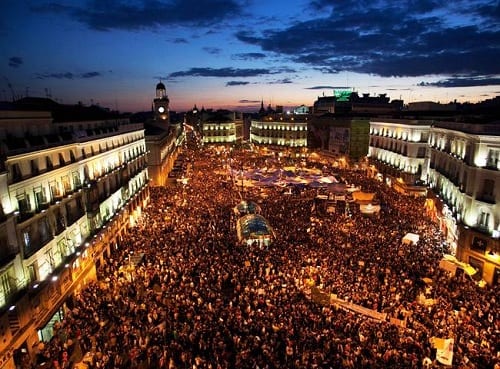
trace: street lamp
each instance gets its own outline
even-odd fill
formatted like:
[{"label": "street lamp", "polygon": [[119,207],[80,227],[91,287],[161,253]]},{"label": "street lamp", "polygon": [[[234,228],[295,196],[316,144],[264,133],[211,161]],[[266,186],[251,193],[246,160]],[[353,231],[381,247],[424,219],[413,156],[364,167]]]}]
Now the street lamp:
[{"label": "street lamp", "polygon": [[243,196],[244,190],[244,167],[242,162],[241,164],[241,172],[240,170],[241,178],[241,192]]}]

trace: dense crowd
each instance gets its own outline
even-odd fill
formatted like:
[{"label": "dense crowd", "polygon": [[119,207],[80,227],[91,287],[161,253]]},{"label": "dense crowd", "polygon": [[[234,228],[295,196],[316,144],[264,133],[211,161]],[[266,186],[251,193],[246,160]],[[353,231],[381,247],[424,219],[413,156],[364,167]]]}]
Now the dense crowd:
[{"label": "dense crowd", "polygon": [[[220,162],[220,156],[194,150],[187,155],[193,166],[188,184],[167,188],[151,188],[151,200],[141,222],[126,235],[112,256],[98,271],[99,279],[68,301],[66,317],[55,327],[54,337],[38,355],[38,359],[62,367],[70,367],[77,355],[63,359],[66,351],[87,353],[85,361],[89,368],[213,368],[439,368],[430,337],[455,338],[453,368],[499,369],[500,365],[498,286],[480,289],[471,281],[449,276],[437,266],[447,246],[436,225],[425,217],[422,199],[405,197],[358,171],[334,170],[346,181],[376,194],[381,204],[381,215],[367,218],[361,214],[319,216],[314,209],[315,189],[305,189],[297,194],[283,195],[280,188],[268,187],[264,199],[259,188],[246,188],[243,197],[258,203],[275,232],[275,239],[269,247],[241,245],[237,242],[232,209],[241,199]],[[388,320],[381,321],[329,304],[320,304],[311,298],[307,280],[313,280],[316,287],[343,300],[387,314]],[[401,239],[408,231],[420,234],[418,244],[402,244]],[[133,270],[126,265],[131,253],[144,255]],[[422,293],[433,298],[434,304],[427,305],[416,302]],[[404,321],[404,325],[393,324],[388,318]],[[260,165],[255,157],[245,165]]]}]

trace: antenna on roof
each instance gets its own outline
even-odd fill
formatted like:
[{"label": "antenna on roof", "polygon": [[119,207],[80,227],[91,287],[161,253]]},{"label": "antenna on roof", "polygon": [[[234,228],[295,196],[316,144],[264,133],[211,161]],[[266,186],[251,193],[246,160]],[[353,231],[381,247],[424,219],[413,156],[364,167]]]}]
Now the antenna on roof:
[{"label": "antenna on roof", "polygon": [[6,79],[7,85],[11,93],[12,97],[12,100],[14,103],[15,99],[15,95],[12,85],[8,79],[8,78],[4,76],[5,81]]}]

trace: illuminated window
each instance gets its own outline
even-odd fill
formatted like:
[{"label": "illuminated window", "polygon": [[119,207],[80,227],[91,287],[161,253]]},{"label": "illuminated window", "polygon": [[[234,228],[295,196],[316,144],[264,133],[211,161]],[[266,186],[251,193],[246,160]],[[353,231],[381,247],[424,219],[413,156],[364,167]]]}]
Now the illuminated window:
[{"label": "illuminated window", "polygon": [[1,285],[3,295],[6,297],[10,294],[11,291],[10,278],[8,274],[9,273],[3,273],[0,277],[0,287]]},{"label": "illuminated window", "polygon": [[486,212],[482,210],[481,211],[478,218],[478,226],[482,227],[487,228],[489,224],[490,214],[489,212]]},{"label": "illuminated window", "polygon": [[492,150],[490,149],[488,153],[487,162],[486,166],[492,168],[498,168],[499,159],[500,155],[500,150]]}]

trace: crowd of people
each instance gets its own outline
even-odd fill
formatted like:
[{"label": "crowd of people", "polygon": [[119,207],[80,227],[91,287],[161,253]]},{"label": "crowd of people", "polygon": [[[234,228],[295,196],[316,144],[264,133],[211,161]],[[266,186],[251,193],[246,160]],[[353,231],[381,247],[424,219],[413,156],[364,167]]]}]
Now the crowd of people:
[{"label": "crowd of people", "polygon": [[[448,275],[437,266],[447,245],[436,225],[424,215],[423,199],[406,197],[359,171],[334,169],[344,180],[375,194],[382,206],[379,217],[368,217],[361,214],[333,214],[321,216],[315,212],[314,201],[316,189],[305,189],[299,193],[283,195],[280,188],[266,187],[266,197],[259,188],[235,188],[224,172],[219,156],[188,148],[187,160],[192,164],[188,183],[164,188],[151,188],[150,203],[138,225],[130,230],[111,257],[98,271],[98,279],[66,302],[66,317],[55,327],[54,336],[38,354],[39,361],[48,362],[55,367],[69,367],[82,360],[88,368],[190,368],[308,368],[437,368],[436,351],[431,342],[431,337],[454,338],[453,368],[500,369],[498,285],[480,289],[472,282]],[[275,237],[270,247],[242,245],[237,241],[232,209],[242,198],[258,202],[262,213],[274,229]],[[331,304],[319,303],[311,298],[310,281],[317,288],[340,299],[388,315],[383,321]],[[408,231],[420,234],[418,244],[402,244],[401,239]],[[129,265],[131,253],[143,256],[133,269]],[[423,294],[433,298],[432,305],[418,303],[418,297]],[[250,160],[242,152],[239,161]],[[390,318],[405,323],[395,325]]]}]

